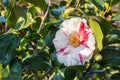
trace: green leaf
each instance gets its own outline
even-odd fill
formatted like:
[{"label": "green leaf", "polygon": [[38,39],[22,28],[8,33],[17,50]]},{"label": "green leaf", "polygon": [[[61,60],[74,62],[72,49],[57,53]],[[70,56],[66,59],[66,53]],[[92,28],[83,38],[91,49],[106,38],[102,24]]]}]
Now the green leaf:
[{"label": "green leaf", "polygon": [[46,0],[25,0],[28,2],[36,6],[42,8],[40,9],[45,10],[47,6],[46,2],[44,1]]},{"label": "green leaf", "polygon": [[53,9],[51,12],[51,16],[52,14],[55,18],[59,19],[61,17],[59,16],[63,14],[62,13],[65,9],[65,7],[62,7],[58,9]]},{"label": "green leaf", "polygon": [[65,77],[65,79],[63,80],[74,80],[75,76],[76,76],[76,72],[78,72],[73,69],[69,69],[67,68],[64,73]]},{"label": "green leaf", "polygon": [[0,17],[0,22],[1,22],[5,23],[6,21],[6,19],[1,16]]},{"label": "green leaf", "polygon": [[49,31],[46,37],[45,41],[47,46],[50,46],[52,43],[53,39],[55,36],[55,32],[57,29],[53,26],[49,27],[52,29],[50,30]]},{"label": "green leaf", "polygon": [[22,67],[17,60],[12,60],[12,61],[9,66],[10,68],[10,74],[8,79],[11,80],[21,80],[22,74]]},{"label": "green leaf", "polygon": [[41,21],[41,18],[39,17],[37,17],[34,19],[36,22],[32,24],[31,29],[37,31],[39,29]]},{"label": "green leaf", "polygon": [[105,37],[107,34],[109,34],[110,30],[112,27],[112,26],[109,21],[101,17],[94,17],[94,19],[98,21],[100,25],[102,31]]},{"label": "green leaf", "polygon": [[34,33],[32,34],[28,34],[21,40],[20,45],[21,47],[26,46],[24,45],[30,42],[30,41],[34,41],[40,39],[41,38],[39,34],[38,33]]},{"label": "green leaf", "polygon": [[63,80],[63,78],[61,74],[60,73],[57,73],[53,76],[53,80]]},{"label": "green leaf", "polygon": [[5,78],[8,77],[9,73],[7,67],[3,68],[1,63],[0,65],[0,80],[1,80],[1,78]]},{"label": "green leaf", "polygon": [[33,5],[31,8],[29,8],[28,12],[31,13],[33,18],[37,17],[36,16],[37,10]]},{"label": "green leaf", "polygon": [[112,0],[111,6],[112,6],[120,2],[120,0]]},{"label": "green leaf", "polygon": [[8,0],[2,0],[2,6],[5,7],[8,5]]},{"label": "green leaf", "polygon": [[111,80],[119,80],[120,78],[120,73],[115,73],[117,74],[113,74],[110,79]]},{"label": "green leaf", "polygon": [[101,63],[100,61],[101,65],[120,65],[120,50],[114,47],[111,47],[107,48],[102,51],[101,50],[102,60]]},{"label": "green leaf", "polygon": [[13,56],[15,50],[18,46],[19,44],[19,40],[20,40],[18,36],[14,34],[3,34],[5,35],[1,35],[0,38],[0,61],[4,66],[10,63],[11,60]]},{"label": "green leaf", "polygon": [[77,65],[75,66],[70,66],[66,68],[69,69],[75,70],[81,73],[82,72],[87,68],[83,65]]},{"label": "green leaf", "polygon": [[28,27],[32,24],[35,23],[34,19],[33,19],[31,14],[29,13],[27,13],[26,18],[20,17],[17,22],[15,28],[20,30],[23,29],[27,28]]},{"label": "green leaf", "polygon": [[102,10],[104,6],[105,1],[103,0],[89,0],[100,10]]},{"label": "green leaf", "polygon": [[11,14],[10,15],[7,20],[7,23],[10,27],[14,28],[16,24],[18,19],[21,17],[25,18],[26,17],[26,13],[25,12],[21,7],[17,6],[13,7],[15,8],[10,9]]},{"label": "green leaf", "polygon": [[[120,58],[120,50],[114,47],[110,47],[105,49],[101,52],[101,54],[103,58],[103,60],[113,59],[114,58],[118,58],[116,57]],[[109,54],[109,55],[108,56],[108,54]]]},{"label": "green leaf", "polygon": [[7,74],[9,73],[10,74],[6,77],[1,78],[0,80],[21,80],[22,74],[22,67],[18,62],[17,60],[11,60],[13,61],[9,64],[10,65],[6,67],[9,67],[7,70],[8,73]]},{"label": "green leaf", "polygon": [[34,56],[26,58],[23,62],[23,66],[28,68],[32,70],[35,70],[46,71],[51,68],[51,67],[48,61],[45,57],[41,56]]},{"label": "green leaf", "polygon": [[113,20],[119,20],[120,22],[120,14],[116,14],[112,19]]},{"label": "green leaf", "polygon": [[100,51],[103,47],[102,42],[103,38],[103,34],[99,24],[94,20],[90,19],[89,22],[89,24],[94,34],[96,40],[97,46],[97,47]]}]

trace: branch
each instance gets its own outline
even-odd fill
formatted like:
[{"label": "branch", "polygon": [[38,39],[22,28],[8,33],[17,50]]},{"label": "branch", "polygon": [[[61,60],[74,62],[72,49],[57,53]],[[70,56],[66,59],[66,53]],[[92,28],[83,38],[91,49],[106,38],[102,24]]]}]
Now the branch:
[{"label": "branch", "polygon": [[41,80],[43,80],[43,78],[53,71],[54,68],[49,69],[47,72],[46,71],[40,79]]},{"label": "branch", "polygon": [[38,76],[38,75],[37,71],[33,71],[34,75],[34,80],[40,80]]},{"label": "branch", "polygon": [[39,34],[41,30],[45,20],[47,16],[51,6],[51,0],[49,0],[48,6],[44,16],[43,17],[39,28],[38,32]]}]

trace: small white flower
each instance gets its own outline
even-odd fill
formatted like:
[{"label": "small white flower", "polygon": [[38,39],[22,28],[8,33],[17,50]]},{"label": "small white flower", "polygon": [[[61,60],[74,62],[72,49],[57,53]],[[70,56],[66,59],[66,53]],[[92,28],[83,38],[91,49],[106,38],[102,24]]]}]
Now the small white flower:
[{"label": "small white flower", "polygon": [[68,20],[66,20],[60,25],[60,29],[57,31],[54,39],[53,42],[56,49],[57,58],[60,63],[64,63],[66,66],[79,65],[84,65],[85,62],[90,60],[91,59],[93,55],[93,51],[95,50],[95,39],[92,31],[87,24],[87,21],[85,19],[79,18],[72,18]]}]

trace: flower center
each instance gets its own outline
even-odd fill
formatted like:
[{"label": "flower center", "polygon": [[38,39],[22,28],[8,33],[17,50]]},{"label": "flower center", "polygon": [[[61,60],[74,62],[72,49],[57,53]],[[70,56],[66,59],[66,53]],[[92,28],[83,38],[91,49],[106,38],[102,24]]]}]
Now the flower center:
[{"label": "flower center", "polygon": [[76,47],[80,46],[80,42],[79,37],[77,33],[78,32],[76,32],[72,33],[69,37],[68,42],[68,44],[74,46],[72,47]]}]

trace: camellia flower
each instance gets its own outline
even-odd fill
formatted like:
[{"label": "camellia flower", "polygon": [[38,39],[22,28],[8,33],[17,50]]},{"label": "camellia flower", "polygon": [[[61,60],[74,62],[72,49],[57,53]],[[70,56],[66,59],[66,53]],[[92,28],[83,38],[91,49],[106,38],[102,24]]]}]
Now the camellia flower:
[{"label": "camellia flower", "polygon": [[92,31],[88,25],[87,26],[87,21],[84,19],[78,17],[76,18],[72,18],[68,20],[66,20],[60,25],[60,29],[57,31],[54,39],[53,42],[56,49],[57,58],[60,63],[64,63],[66,66],[79,65],[84,65],[85,62],[90,60],[91,59],[93,55],[93,51],[95,50],[95,39]]}]

